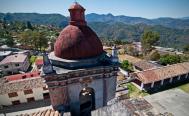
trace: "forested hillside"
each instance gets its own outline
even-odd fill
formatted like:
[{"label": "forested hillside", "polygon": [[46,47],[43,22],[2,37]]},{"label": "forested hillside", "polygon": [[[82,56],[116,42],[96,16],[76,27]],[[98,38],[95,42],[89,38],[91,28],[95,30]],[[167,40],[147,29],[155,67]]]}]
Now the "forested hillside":
[{"label": "forested hillside", "polygon": [[106,24],[108,23],[96,22],[97,23],[92,22],[94,23],[89,23],[89,24],[97,33],[101,38],[106,39],[115,39],[127,41],[140,41],[141,36],[144,32],[145,31],[152,31],[157,32],[160,34],[160,38],[159,45],[162,46],[168,47],[179,48],[183,46],[184,45],[189,43],[189,30],[180,29],[176,29],[164,27],[159,25],[155,26],[151,26],[143,24],[129,25],[122,23]]},{"label": "forested hillside", "polygon": [[[178,48],[182,48],[182,46],[188,44],[189,42],[189,19],[187,18],[176,19],[170,18],[169,18],[147,19],[139,17],[117,16],[113,16],[112,14],[102,15],[101,15],[93,13],[91,14],[86,15],[86,19],[93,30],[97,32],[101,39],[110,40],[115,39],[113,40],[134,41],[140,41],[141,36],[144,32],[145,31],[154,31],[159,33],[161,37],[160,38],[159,45],[161,46]],[[63,28],[64,27],[68,24],[69,18],[59,14],[49,14],[27,13],[0,13],[0,19],[9,22],[19,21],[24,22],[28,22],[28,20],[31,24],[46,25],[53,25],[57,27]]]}]

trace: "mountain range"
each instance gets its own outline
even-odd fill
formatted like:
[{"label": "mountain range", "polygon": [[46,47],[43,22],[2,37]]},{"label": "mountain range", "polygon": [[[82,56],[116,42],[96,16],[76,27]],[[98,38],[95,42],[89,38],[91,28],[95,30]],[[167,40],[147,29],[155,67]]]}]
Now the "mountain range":
[{"label": "mountain range", "polygon": [[[160,37],[159,45],[169,47],[174,47],[179,48],[186,44],[189,44],[189,17],[179,18],[171,18],[167,17],[154,19],[149,19],[138,17],[131,17],[122,15],[118,16],[115,16],[111,14],[98,14],[92,13],[86,15],[86,19],[89,25],[101,38],[112,39],[117,39],[127,41],[140,41],[141,35],[142,35],[144,31],[148,30],[155,31],[159,33],[160,33],[161,39]],[[3,19],[7,21],[24,21],[24,22],[28,21],[34,24],[52,25],[57,26],[62,28],[64,27],[68,24],[69,18],[60,14],[49,14],[27,13],[0,13],[0,17],[1,21]]]},{"label": "mountain range", "polygon": [[156,25],[161,25],[167,27],[179,29],[189,29],[189,18],[185,17],[186,18],[180,18],[178,19],[166,17],[165,18],[149,19],[138,17],[131,17],[122,15],[118,16],[114,16],[111,14],[103,15],[105,14],[100,15],[98,14],[93,13],[86,15],[86,18],[88,22],[107,22],[111,23],[120,22],[131,25],[138,24]]},{"label": "mountain range", "polygon": [[[112,23],[121,22],[125,24],[133,25],[138,24],[157,25],[161,25],[167,27],[179,29],[189,29],[189,17],[179,18],[171,18],[167,17],[154,19],[149,19],[138,17],[133,17],[121,15],[119,16],[115,16],[109,13],[110,14],[100,14],[90,13],[92,14],[87,14],[86,17],[87,22],[104,22],[112,24]],[[64,16],[60,14],[47,14],[29,13],[0,13],[0,19],[5,19],[8,21],[30,21],[31,23],[38,24],[50,24],[58,26],[63,26],[67,24],[69,19],[69,17]]]}]

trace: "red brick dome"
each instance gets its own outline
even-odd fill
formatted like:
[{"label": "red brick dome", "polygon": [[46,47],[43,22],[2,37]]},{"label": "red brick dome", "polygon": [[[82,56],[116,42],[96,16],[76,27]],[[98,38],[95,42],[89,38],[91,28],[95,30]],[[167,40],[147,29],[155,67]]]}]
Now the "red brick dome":
[{"label": "red brick dome", "polygon": [[84,11],[82,6],[77,3],[73,3],[75,4],[71,6],[69,10],[71,15],[70,20],[70,25],[63,29],[56,41],[54,47],[55,56],[59,57],[60,58],[72,60],[78,59],[82,59],[94,57],[99,55],[102,54],[103,50],[102,44],[98,37],[93,30],[89,27],[87,25],[84,18]]}]

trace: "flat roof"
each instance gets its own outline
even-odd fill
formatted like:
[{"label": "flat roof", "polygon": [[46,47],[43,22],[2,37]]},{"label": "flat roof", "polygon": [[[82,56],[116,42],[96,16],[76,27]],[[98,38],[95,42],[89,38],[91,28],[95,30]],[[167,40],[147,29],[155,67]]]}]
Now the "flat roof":
[{"label": "flat roof", "polygon": [[24,62],[27,57],[27,55],[21,54],[14,54],[16,55],[12,55],[8,56],[1,61],[0,64],[0,65],[5,64],[12,62],[16,62],[14,63],[20,62]]},{"label": "flat roof", "polygon": [[167,90],[162,92],[157,93],[147,96],[144,97],[144,99],[152,105],[158,112],[162,113],[167,112],[173,114],[175,116],[188,116],[189,112],[189,94],[188,94],[183,91],[179,89],[169,89],[171,90]]},{"label": "flat roof", "polygon": [[142,70],[146,70],[155,68],[159,67],[157,65],[144,60],[140,60],[142,61],[139,61],[135,63],[134,62],[134,66],[135,66],[141,69]]}]

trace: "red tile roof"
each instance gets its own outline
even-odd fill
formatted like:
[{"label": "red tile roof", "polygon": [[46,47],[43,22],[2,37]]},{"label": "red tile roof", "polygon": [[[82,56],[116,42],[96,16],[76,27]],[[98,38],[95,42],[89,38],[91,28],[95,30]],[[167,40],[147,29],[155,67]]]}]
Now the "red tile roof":
[{"label": "red tile roof", "polygon": [[10,82],[11,81],[12,81],[24,79],[29,78],[39,77],[40,73],[39,71],[35,71],[35,72],[26,73],[22,74],[18,74],[4,77]]},{"label": "red tile roof", "polygon": [[24,62],[27,57],[27,55],[21,54],[14,54],[16,55],[12,55],[8,56],[0,62],[0,66],[2,64],[6,64],[12,62]]},{"label": "red tile roof", "polygon": [[144,71],[133,73],[131,75],[132,77],[136,77],[137,78],[145,84],[150,83],[157,81],[158,81],[169,78],[185,74],[189,73],[189,62],[183,62],[185,63],[180,63],[172,65],[164,66],[165,67],[160,67],[155,69],[151,69]]},{"label": "red tile roof", "polygon": [[24,79],[13,81],[7,82],[6,78],[0,78],[0,95],[6,94],[9,93],[21,91],[31,89],[38,88],[42,88],[48,86],[44,83],[44,79],[40,77],[33,77],[35,78],[30,78]]},{"label": "red tile roof", "polygon": [[48,110],[40,111],[30,114],[22,114],[18,116],[61,116],[61,114],[59,112],[52,109],[46,109]]}]

